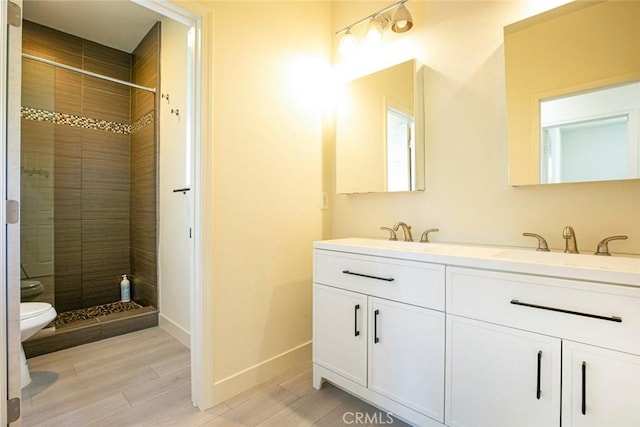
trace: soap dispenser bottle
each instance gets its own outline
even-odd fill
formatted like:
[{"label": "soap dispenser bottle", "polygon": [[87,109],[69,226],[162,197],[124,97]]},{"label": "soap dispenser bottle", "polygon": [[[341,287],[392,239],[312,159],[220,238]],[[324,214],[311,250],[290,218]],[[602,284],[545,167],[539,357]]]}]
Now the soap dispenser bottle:
[{"label": "soap dispenser bottle", "polygon": [[127,278],[127,274],[124,274],[120,283],[121,299],[122,302],[127,302],[131,301],[130,294],[130,282]]}]

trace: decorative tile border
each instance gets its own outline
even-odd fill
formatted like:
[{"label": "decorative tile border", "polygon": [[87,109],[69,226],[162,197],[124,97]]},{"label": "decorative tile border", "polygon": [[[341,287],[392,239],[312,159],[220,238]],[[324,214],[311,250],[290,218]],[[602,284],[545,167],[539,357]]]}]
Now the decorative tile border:
[{"label": "decorative tile border", "polygon": [[152,110],[144,115],[139,119],[130,125],[130,133],[132,134],[140,130],[146,126],[153,123],[154,121],[154,111]]},{"label": "decorative tile border", "polygon": [[143,116],[131,125],[122,123],[103,120],[62,113],[55,112],[27,107],[21,107],[21,116],[28,120],[43,121],[75,127],[112,132],[122,134],[131,134],[154,122],[154,112],[151,111]]}]

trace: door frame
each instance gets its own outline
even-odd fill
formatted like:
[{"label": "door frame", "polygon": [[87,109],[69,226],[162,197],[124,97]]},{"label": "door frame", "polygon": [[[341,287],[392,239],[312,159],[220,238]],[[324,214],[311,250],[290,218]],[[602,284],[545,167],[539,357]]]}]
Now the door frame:
[{"label": "door frame", "polygon": [[213,9],[193,2],[176,4],[171,0],[131,0],[131,1],[190,27],[188,54],[188,68],[189,78],[187,84],[187,114],[192,171],[191,172],[191,189],[193,196],[194,211],[193,222],[194,237],[191,243],[189,288],[190,292],[190,313],[191,392],[193,404],[203,410],[214,406],[213,355],[212,300],[211,263],[201,261],[212,259],[211,228],[212,221],[211,192],[202,189],[212,189],[211,148],[212,124],[210,120],[212,109],[213,21]]},{"label": "door frame", "polygon": [[[192,129],[190,142],[193,165],[192,185],[195,208],[194,215],[190,284],[191,326],[190,336],[191,354],[192,402],[201,409],[212,407],[214,403],[212,319],[212,268],[210,262],[202,263],[203,259],[210,260],[212,253],[211,229],[212,219],[212,193],[200,190],[212,187],[211,153],[212,125],[210,118],[212,110],[213,24],[213,9],[199,4],[188,4],[188,9],[177,5],[168,0],[130,0],[192,27],[194,36],[193,45],[189,47],[193,60],[192,74],[188,100],[193,113],[189,118]],[[19,177],[19,164],[8,157],[8,141],[20,127],[19,106],[11,105],[8,101],[17,90],[19,100],[20,85],[8,85],[8,76],[21,66],[20,46],[9,59],[8,49],[0,49],[0,169],[0,189],[2,196],[0,239],[0,256],[4,273],[0,275],[0,397],[0,423],[6,425],[7,415],[7,399],[16,393],[15,381],[8,374],[13,371],[19,388],[19,310],[17,304],[8,304],[9,300],[19,298],[19,250],[15,251],[15,244],[19,249],[19,224],[6,226],[6,199],[19,200],[19,188],[8,188],[7,175],[14,174]],[[8,34],[11,29],[7,24],[8,0],[0,0],[0,24],[4,29],[0,34],[0,46],[7,46]],[[13,1],[22,7],[22,0]],[[9,233],[10,226],[18,230]],[[12,245],[13,250],[9,251],[7,245]],[[18,387],[16,398],[21,394]]]},{"label": "door frame", "polygon": [[[0,367],[0,416],[0,424],[7,425],[7,407],[6,403],[8,399],[7,374],[7,359],[8,352],[6,315],[7,303],[6,295],[8,275],[7,264],[6,211],[7,189],[6,177],[7,147],[7,97],[7,68],[8,64],[7,57],[7,49],[0,48],[0,98],[3,102],[0,102],[0,189],[2,204],[0,211],[0,257],[2,264],[0,279]],[[4,29],[0,33],[0,46],[7,46],[8,31],[7,16],[7,0],[1,0],[0,5],[0,26]]]},{"label": "door frame", "polygon": [[[2,259],[4,275],[1,286],[2,299],[0,309],[2,321],[2,337],[3,353],[2,374],[3,378],[2,387],[4,396],[0,405],[2,409],[2,422],[6,423],[9,418],[8,399],[21,398],[20,358],[20,234],[20,221],[7,225],[7,200],[20,201],[20,129],[21,71],[22,27],[8,25],[8,0],[1,0],[2,32],[2,53],[1,66],[3,75],[1,80],[2,90],[2,149],[2,173],[0,179],[2,190],[2,248],[4,252]],[[22,10],[22,0],[10,0],[15,4]]]}]

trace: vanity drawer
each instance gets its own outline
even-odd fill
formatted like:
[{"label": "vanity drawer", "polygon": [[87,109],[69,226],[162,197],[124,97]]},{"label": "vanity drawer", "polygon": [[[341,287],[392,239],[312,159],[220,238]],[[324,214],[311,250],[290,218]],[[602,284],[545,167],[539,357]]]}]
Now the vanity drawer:
[{"label": "vanity drawer", "polygon": [[640,288],[526,275],[453,267],[448,267],[446,277],[447,313],[458,315],[557,337],[632,353],[640,355]]},{"label": "vanity drawer", "polygon": [[316,249],[314,253],[314,282],[362,293],[369,295],[443,311],[445,304],[445,269],[443,265],[401,260],[389,258],[338,252]]}]

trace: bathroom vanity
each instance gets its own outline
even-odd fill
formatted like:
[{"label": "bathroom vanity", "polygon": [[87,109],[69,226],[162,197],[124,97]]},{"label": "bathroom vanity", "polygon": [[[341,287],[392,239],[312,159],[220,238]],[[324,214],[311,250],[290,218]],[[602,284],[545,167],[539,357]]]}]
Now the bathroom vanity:
[{"label": "bathroom vanity", "polygon": [[427,426],[635,426],[640,425],[640,259],[543,252],[490,247],[390,241],[354,238],[315,242],[314,246],[313,323],[313,383],[318,390],[326,380],[414,425]]}]

